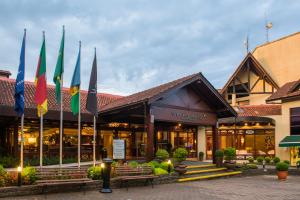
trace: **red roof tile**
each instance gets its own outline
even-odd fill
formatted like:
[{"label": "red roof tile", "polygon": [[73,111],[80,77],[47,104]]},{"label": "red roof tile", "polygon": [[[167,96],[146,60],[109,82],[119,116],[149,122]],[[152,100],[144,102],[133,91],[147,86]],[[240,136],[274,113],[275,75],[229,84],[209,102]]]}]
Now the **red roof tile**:
[{"label": "red roof tile", "polygon": [[281,115],[281,105],[275,104],[271,105],[267,105],[267,104],[265,105],[250,105],[240,106],[236,108],[236,110],[238,114],[239,117],[254,116],[262,116],[277,115]]},{"label": "red roof tile", "polygon": [[298,85],[300,84],[300,80],[298,81],[289,82],[285,84],[280,88],[266,100],[267,102],[274,101],[286,98],[300,96],[300,90],[295,90]]},{"label": "red roof tile", "polygon": [[[0,96],[1,94],[0,102],[0,106],[2,105],[10,107],[14,107],[14,93],[15,79],[11,79],[0,77]],[[34,101],[34,96],[35,90],[34,83],[32,82],[25,81],[25,108],[36,108],[36,105]],[[60,111],[60,106],[56,103],[55,94],[55,89],[54,85],[47,85],[48,111]],[[107,104],[112,102],[116,100],[122,98],[122,96],[103,93],[98,93],[98,108],[100,108]],[[63,96],[64,112],[71,112],[70,107],[70,103],[71,97],[69,92],[69,88],[63,88]],[[81,89],[81,112],[84,113],[89,113],[85,108],[86,101],[87,95],[87,91]]]}]

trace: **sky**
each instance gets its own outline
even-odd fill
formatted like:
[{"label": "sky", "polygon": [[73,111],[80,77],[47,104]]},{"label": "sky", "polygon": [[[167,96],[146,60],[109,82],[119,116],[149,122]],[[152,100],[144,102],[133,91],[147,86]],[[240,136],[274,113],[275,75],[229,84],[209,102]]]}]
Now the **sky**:
[{"label": "sky", "polygon": [[78,52],[78,43],[82,40],[81,69],[81,75],[82,89],[87,89],[94,55],[94,48],[97,47],[98,71],[98,91],[112,94],[127,95],[152,87],[195,73],[202,72],[211,83],[217,88],[221,88],[242,60],[246,52],[244,42],[248,34],[250,50],[266,42],[265,20],[272,22],[274,27],[269,32],[270,41],[300,31],[300,1],[288,0],[283,1],[261,0],[205,0],[150,0],[91,0],[87,1],[67,0],[0,0],[0,69],[9,70],[12,74],[11,78],[16,78],[16,74],[19,63],[19,57],[24,28],[27,28],[26,59],[26,66],[25,79],[33,82],[37,65],[39,53],[42,42],[42,31],[46,32],[47,80],[49,84],[53,84],[53,76],[57,59],[62,32],[62,26],[65,25],[66,32],[65,47],[65,61],[64,86],[69,88]]}]

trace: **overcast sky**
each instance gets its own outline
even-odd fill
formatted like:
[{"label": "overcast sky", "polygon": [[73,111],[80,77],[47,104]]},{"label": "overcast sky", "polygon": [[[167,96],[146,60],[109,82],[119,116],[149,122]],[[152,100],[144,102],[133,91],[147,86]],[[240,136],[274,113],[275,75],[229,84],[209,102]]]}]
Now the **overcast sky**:
[{"label": "overcast sky", "polygon": [[271,40],[296,32],[300,31],[300,1],[240,0],[215,1],[185,0],[108,0],[81,1],[71,0],[61,1],[57,0],[37,1],[26,1],[0,0],[0,69],[11,71],[14,79],[18,67],[21,42],[24,28],[27,28],[26,67],[26,80],[33,80],[37,64],[39,52],[42,40],[42,30],[46,31],[47,75],[48,83],[54,84],[52,81],[62,32],[62,25],[66,26],[64,86],[69,87],[75,65],[78,49],[78,41],[82,40],[82,88],[87,90],[93,55],[94,47],[97,47],[98,67],[98,91],[109,93],[127,95],[197,72],[202,72],[216,88],[221,88],[245,55],[244,40],[249,33],[250,49],[265,42],[265,12],[267,17],[273,24],[270,34]]}]

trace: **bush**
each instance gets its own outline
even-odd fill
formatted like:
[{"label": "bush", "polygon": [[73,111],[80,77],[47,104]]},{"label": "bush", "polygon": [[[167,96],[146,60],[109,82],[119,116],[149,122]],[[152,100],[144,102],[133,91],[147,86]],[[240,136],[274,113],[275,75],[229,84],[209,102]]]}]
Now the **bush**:
[{"label": "bush", "polygon": [[276,170],[279,171],[288,171],[289,167],[289,165],[287,163],[283,162],[278,162],[276,165]]},{"label": "bush", "polygon": [[167,150],[163,149],[158,149],[156,153],[156,156],[158,159],[165,160],[168,158],[169,158],[169,154]]},{"label": "bush", "polygon": [[27,167],[24,168],[21,174],[23,182],[25,183],[23,184],[31,184],[35,183],[35,182],[37,179],[36,172],[35,168],[27,166]]},{"label": "bush", "polygon": [[216,150],[215,153],[215,157],[224,157],[224,152],[221,150]]},{"label": "bush", "polygon": [[256,159],[258,163],[262,163],[264,159],[262,156],[257,157]]},{"label": "bush", "polygon": [[131,161],[127,164],[132,168],[137,168],[139,164],[137,161]]},{"label": "bush", "polygon": [[248,169],[257,169],[258,168],[256,164],[252,163],[249,163],[246,165]]},{"label": "bush", "polygon": [[161,168],[155,168],[154,170],[154,174],[158,176],[161,175],[168,175],[168,172],[165,170]]},{"label": "bush", "polygon": [[227,161],[231,161],[235,159],[236,157],[236,149],[231,147],[229,147],[225,149],[224,152],[225,160]]},{"label": "bush", "polygon": [[[169,164],[167,163],[169,162],[164,162],[160,163],[160,168],[165,170],[168,171]],[[170,164],[171,168],[170,166],[172,172],[173,170],[174,172],[174,167],[173,163]]]},{"label": "bush", "polygon": [[299,159],[296,163],[296,166],[299,167],[300,165],[300,161]]},{"label": "bush", "polygon": [[247,160],[250,162],[248,163],[254,163],[254,159],[251,157],[250,156]]},{"label": "bush", "polygon": [[177,148],[174,153],[173,157],[174,157],[176,161],[180,162],[185,161],[188,155],[188,151],[184,148]]},{"label": "bush", "polygon": [[286,160],[283,161],[283,162],[289,165],[290,165],[290,161]]},{"label": "bush", "polygon": [[111,165],[113,167],[115,167],[119,165],[119,163],[118,162],[114,160]]},{"label": "bush", "polygon": [[160,165],[157,161],[153,160],[148,163],[152,168],[154,171],[155,168],[159,168],[160,166]]},{"label": "bush", "polygon": [[276,164],[279,162],[280,162],[280,158],[278,157],[274,157],[273,159],[273,163]]},{"label": "bush", "polygon": [[0,165],[0,187],[2,187],[6,186],[5,180],[7,176],[7,173],[4,169],[2,165]]},{"label": "bush", "polygon": [[265,159],[264,159],[267,164],[269,164],[271,162],[271,158],[269,157],[265,157]]},{"label": "bush", "polygon": [[9,156],[0,156],[0,165],[1,165],[5,168],[16,168],[19,164],[19,159],[17,157]]},{"label": "bush", "polygon": [[200,151],[199,154],[199,160],[201,160],[202,161],[204,157],[204,152]]},{"label": "bush", "polygon": [[88,178],[90,178],[94,180],[100,180],[101,178],[101,167],[99,166],[93,166],[89,168],[88,167],[87,174]]}]

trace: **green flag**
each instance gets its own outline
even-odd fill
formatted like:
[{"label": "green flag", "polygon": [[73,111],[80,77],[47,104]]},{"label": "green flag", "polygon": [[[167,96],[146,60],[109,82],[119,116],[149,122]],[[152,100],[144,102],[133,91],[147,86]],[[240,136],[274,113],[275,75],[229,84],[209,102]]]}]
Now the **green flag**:
[{"label": "green flag", "polygon": [[57,103],[59,103],[60,105],[61,99],[61,88],[62,76],[64,69],[64,46],[65,32],[63,27],[63,33],[60,46],[57,62],[54,75],[53,80],[56,86],[56,97]]}]

